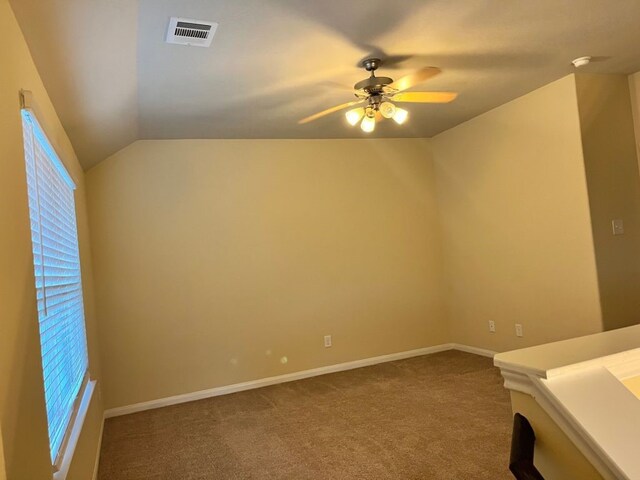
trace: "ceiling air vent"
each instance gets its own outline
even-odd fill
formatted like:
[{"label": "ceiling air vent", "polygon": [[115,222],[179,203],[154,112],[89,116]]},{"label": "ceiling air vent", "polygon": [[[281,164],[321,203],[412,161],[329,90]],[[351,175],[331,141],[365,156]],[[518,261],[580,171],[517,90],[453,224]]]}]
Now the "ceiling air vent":
[{"label": "ceiling air vent", "polygon": [[170,20],[166,39],[167,43],[205,47],[209,47],[218,25],[217,23],[213,22],[173,17]]}]

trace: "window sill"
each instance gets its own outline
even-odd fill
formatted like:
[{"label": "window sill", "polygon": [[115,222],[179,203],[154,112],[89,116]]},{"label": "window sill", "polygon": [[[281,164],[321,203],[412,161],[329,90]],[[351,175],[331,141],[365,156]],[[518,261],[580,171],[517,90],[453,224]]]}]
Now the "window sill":
[{"label": "window sill", "polygon": [[83,393],[77,413],[74,420],[68,442],[65,448],[60,465],[59,470],[53,473],[53,480],[65,480],[69,471],[75,450],[81,434],[84,423],[91,401],[95,389],[96,381],[92,380],[87,383]]}]

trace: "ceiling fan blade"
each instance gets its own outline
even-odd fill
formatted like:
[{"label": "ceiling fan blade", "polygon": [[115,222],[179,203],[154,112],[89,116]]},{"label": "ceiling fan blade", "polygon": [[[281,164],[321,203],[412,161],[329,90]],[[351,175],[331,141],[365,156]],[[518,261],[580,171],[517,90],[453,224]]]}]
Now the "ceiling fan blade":
[{"label": "ceiling fan blade", "polygon": [[421,83],[439,74],[442,71],[436,67],[425,67],[411,74],[402,77],[390,84],[389,87],[399,91],[405,90]]},{"label": "ceiling fan blade", "polygon": [[339,105],[325,110],[310,116],[304,118],[298,121],[298,124],[305,124],[327,115],[349,107],[355,105],[359,104],[363,102],[363,99],[354,101]]},{"label": "ceiling fan blade", "polygon": [[427,103],[447,103],[452,101],[457,97],[457,93],[453,92],[400,92],[389,98],[392,100],[398,102]]}]

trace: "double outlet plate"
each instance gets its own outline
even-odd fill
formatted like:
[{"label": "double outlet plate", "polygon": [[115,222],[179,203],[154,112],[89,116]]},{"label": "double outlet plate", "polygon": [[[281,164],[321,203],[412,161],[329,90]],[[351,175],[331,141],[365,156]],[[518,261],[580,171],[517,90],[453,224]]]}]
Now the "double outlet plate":
[{"label": "double outlet plate", "polygon": [[[523,337],[523,329],[522,324],[517,323],[516,325],[515,323],[515,333],[517,337]],[[496,331],[495,321],[491,320],[488,322],[490,334],[491,333],[495,333]]]}]

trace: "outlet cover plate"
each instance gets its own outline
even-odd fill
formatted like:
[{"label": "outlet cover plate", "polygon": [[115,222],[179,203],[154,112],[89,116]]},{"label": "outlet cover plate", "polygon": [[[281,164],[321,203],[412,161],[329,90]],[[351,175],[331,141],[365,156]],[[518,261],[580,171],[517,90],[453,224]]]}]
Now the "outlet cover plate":
[{"label": "outlet cover plate", "polygon": [[515,332],[517,337],[523,337],[523,328],[521,324],[515,324]]}]

